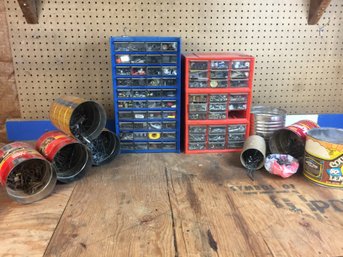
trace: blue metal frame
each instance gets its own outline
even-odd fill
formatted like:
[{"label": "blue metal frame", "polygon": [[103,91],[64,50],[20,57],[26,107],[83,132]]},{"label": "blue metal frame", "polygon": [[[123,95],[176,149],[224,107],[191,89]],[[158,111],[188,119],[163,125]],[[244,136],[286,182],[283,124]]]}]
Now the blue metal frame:
[{"label": "blue metal frame", "polygon": [[[162,117],[159,119],[121,119],[122,122],[171,122],[176,121],[176,129],[162,129],[157,132],[176,132],[176,139],[174,140],[165,139],[153,140],[123,140],[123,142],[134,142],[141,143],[143,142],[170,143],[176,142],[176,150],[166,149],[131,150],[122,150],[121,153],[144,153],[173,152],[180,153],[180,139],[181,133],[180,129],[181,125],[181,74],[181,41],[180,37],[111,37],[110,40],[111,53],[112,73],[114,104],[114,108],[115,130],[116,134],[120,135],[119,120],[119,111],[167,111],[176,112],[176,119],[167,119]],[[115,56],[117,54],[140,54],[144,55],[149,54],[177,54],[177,59],[176,63],[144,64],[136,63],[132,64],[128,63],[117,64]],[[140,42],[177,43],[177,51],[148,51],[144,52],[140,51],[115,51],[115,43],[120,42]],[[143,76],[133,75],[116,75],[116,67],[126,67],[128,66],[160,67],[167,66],[176,66],[177,75],[168,75],[164,76],[160,75],[147,75]],[[165,97],[153,98],[149,97],[143,98],[127,97],[118,99],[117,93],[117,89],[144,89],[148,90],[165,89],[176,89],[176,97]],[[176,78],[176,86],[117,86],[116,79],[118,78],[164,78],[169,79]],[[118,101],[132,100],[171,101],[176,101],[176,108],[118,108]],[[153,130],[145,130],[139,129],[135,130],[129,129],[124,129],[125,132],[153,132]]]}]

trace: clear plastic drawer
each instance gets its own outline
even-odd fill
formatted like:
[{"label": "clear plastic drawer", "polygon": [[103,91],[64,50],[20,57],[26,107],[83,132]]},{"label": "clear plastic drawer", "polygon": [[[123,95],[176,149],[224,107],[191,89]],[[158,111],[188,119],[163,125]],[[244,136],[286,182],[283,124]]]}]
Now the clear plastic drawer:
[{"label": "clear plastic drawer", "polygon": [[[207,73],[208,67],[208,62],[206,61],[190,61],[190,70],[206,70]],[[207,75],[206,76],[207,78]]]},{"label": "clear plastic drawer", "polygon": [[246,131],[246,126],[245,124],[241,124],[239,125],[229,125],[228,128],[228,132],[231,133],[245,133]]},{"label": "clear plastic drawer", "polygon": [[207,77],[206,79],[200,80],[193,80],[189,81],[189,87],[192,88],[204,88],[208,87],[208,82]]},{"label": "clear plastic drawer", "polygon": [[228,86],[228,80],[226,79],[211,79],[210,83],[210,87],[213,88],[227,88]]},{"label": "clear plastic drawer", "polygon": [[149,51],[161,51],[161,43],[159,42],[147,42],[146,45],[146,50]]},{"label": "clear plastic drawer", "polygon": [[189,147],[188,145],[189,150],[205,150],[206,148],[206,144],[201,142],[196,142],[198,143],[189,143]]},{"label": "clear plastic drawer", "polygon": [[206,133],[206,126],[189,126],[189,133]]},{"label": "clear plastic drawer", "polygon": [[211,70],[228,70],[229,66],[229,61],[211,61]]},{"label": "clear plastic drawer", "polygon": [[128,111],[129,112],[121,111],[118,113],[119,119],[133,119],[134,117],[132,112]]},{"label": "clear plastic drawer", "polygon": [[250,69],[250,61],[244,60],[240,60],[242,61],[233,61],[232,64],[232,69]]},{"label": "clear plastic drawer", "polygon": [[227,117],[226,112],[209,112],[208,115],[208,119],[211,120],[219,120],[226,119]]},{"label": "clear plastic drawer", "polygon": [[226,132],[226,126],[210,126],[208,127],[209,131],[209,134],[224,134],[225,136]]},{"label": "clear plastic drawer", "polygon": [[162,42],[161,47],[162,49],[160,50],[165,51],[177,51],[178,45],[178,43],[176,42]]}]

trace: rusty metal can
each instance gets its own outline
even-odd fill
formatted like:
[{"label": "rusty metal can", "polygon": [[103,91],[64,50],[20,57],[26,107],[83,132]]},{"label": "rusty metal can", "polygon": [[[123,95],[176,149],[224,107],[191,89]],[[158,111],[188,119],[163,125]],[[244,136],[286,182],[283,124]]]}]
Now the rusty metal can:
[{"label": "rusty metal can", "polygon": [[119,153],[120,149],[120,142],[118,137],[112,132],[106,129],[104,129],[98,137],[92,140],[88,140],[87,138],[84,138],[83,141],[87,146],[90,149],[92,157],[92,163],[94,166],[98,166],[110,161]]},{"label": "rusty metal can", "polygon": [[274,132],[269,141],[269,146],[271,153],[275,153],[286,154],[290,155],[298,159],[303,157],[304,153],[306,136],[309,130],[320,127],[314,122],[309,120],[301,120],[289,126]]},{"label": "rusty metal can", "polygon": [[68,96],[64,96],[55,100],[52,104],[50,108],[50,119],[53,124],[59,129],[65,133],[69,135],[74,136],[77,138],[84,137],[91,139],[98,137],[105,126],[106,122],[106,115],[105,111],[101,105],[94,101],[89,101],[78,97]]},{"label": "rusty metal can", "polygon": [[42,135],[38,140],[36,144],[36,149],[48,160],[52,163],[52,166],[56,172],[58,181],[65,183],[71,182],[80,178],[84,176],[89,166],[90,155],[87,147],[75,139],[59,131],[51,131]]},{"label": "rusty metal can", "polygon": [[343,188],[343,129],[329,128],[317,128],[309,131],[307,135],[305,148],[304,169],[304,176],[308,179],[318,184],[326,186]]},{"label": "rusty metal can", "polygon": [[6,145],[0,148],[0,184],[5,187],[7,194],[16,201],[25,204],[34,202],[42,199],[51,194],[55,187],[56,183],[56,174],[50,164],[42,155],[29,145],[27,143],[19,142],[15,142]]}]

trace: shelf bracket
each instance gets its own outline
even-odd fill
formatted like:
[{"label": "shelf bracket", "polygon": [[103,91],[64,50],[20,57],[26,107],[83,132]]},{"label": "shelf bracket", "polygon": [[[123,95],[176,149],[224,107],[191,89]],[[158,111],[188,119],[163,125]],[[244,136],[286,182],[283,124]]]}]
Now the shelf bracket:
[{"label": "shelf bracket", "polygon": [[25,18],[27,23],[30,24],[38,24],[38,14],[36,0],[18,0],[18,2]]},{"label": "shelf bracket", "polygon": [[309,12],[308,23],[309,25],[313,25],[317,24],[324,12],[329,5],[331,1],[332,0],[310,0],[310,7]]}]

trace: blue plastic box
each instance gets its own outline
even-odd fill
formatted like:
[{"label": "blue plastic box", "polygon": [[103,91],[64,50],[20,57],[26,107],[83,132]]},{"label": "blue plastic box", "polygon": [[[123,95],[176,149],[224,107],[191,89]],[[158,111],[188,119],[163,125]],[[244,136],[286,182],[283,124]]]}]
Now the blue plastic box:
[{"label": "blue plastic box", "polygon": [[110,37],[114,103],[115,123],[115,131],[120,136],[122,153],[173,152],[180,152],[181,91],[181,41],[179,37]]}]

